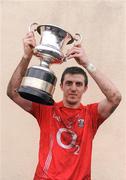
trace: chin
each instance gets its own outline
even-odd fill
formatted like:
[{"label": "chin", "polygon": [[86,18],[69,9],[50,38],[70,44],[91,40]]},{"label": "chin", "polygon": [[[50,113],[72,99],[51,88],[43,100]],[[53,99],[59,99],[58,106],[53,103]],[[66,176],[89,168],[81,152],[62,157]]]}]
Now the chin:
[{"label": "chin", "polygon": [[68,100],[67,102],[71,105],[79,104],[78,103],[78,101],[76,100]]}]

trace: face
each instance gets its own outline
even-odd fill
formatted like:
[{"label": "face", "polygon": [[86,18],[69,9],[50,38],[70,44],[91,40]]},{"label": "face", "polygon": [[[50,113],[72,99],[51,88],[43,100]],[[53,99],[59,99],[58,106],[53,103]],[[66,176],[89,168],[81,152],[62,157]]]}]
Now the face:
[{"label": "face", "polygon": [[82,96],[85,91],[86,91],[87,87],[85,87],[84,76],[80,74],[67,74],[64,76],[64,80],[62,85],[61,83],[61,88],[63,92],[63,100],[65,104],[69,106],[69,105],[72,106],[79,106],[81,99]]}]

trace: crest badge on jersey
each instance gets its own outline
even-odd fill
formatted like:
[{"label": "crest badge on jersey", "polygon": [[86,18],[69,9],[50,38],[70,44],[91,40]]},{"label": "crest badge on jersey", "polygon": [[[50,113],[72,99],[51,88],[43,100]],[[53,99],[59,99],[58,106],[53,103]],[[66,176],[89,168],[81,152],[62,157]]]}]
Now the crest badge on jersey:
[{"label": "crest badge on jersey", "polygon": [[78,127],[83,128],[84,126],[84,119],[78,119]]}]

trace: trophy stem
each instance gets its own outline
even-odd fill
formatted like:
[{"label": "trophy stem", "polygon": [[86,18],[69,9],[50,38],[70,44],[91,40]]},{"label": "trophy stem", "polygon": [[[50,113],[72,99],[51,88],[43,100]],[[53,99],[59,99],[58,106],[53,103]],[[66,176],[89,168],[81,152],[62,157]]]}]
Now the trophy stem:
[{"label": "trophy stem", "polygon": [[40,61],[40,66],[44,67],[49,68],[49,63],[47,61],[41,60]]},{"label": "trophy stem", "polygon": [[51,64],[52,57],[48,55],[42,55],[44,56],[40,58],[40,66],[48,68],[50,67],[50,62]]}]

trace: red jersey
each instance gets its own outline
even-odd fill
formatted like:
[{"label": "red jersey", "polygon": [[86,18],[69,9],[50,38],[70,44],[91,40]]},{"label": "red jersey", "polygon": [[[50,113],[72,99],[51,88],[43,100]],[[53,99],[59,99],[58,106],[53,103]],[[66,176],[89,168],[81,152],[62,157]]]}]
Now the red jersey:
[{"label": "red jersey", "polygon": [[91,163],[92,145],[92,141],[97,130],[99,126],[103,121],[101,117],[99,116],[98,111],[98,103],[91,104],[86,106],[80,104],[80,107],[76,109],[68,108],[64,107],[63,102],[59,102],[54,104],[53,106],[48,106],[42,105],[35,103],[33,103],[32,113],[36,118],[38,122],[40,129],[40,139],[39,156],[39,160],[36,171],[34,179],[35,180],[91,180]]}]

